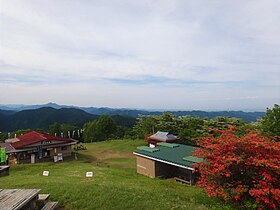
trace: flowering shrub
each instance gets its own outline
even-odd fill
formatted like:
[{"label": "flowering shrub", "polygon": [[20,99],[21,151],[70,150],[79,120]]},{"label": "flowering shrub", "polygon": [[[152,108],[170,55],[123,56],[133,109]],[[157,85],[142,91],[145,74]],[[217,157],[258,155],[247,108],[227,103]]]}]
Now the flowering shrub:
[{"label": "flowering shrub", "polygon": [[260,136],[258,132],[247,131],[247,134],[241,137],[237,137],[234,133],[236,129],[233,127],[226,131],[218,130],[214,130],[220,133],[216,138],[212,135],[198,140],[200,148],[195,151],[195,157],[204,158],[204,162],[196,165],[199,168],[201,175],[198,185],[206,190],[209,196],[218,197],[225,201],[234,200],[236,204],[249,208],[270,209],[276,209],[280,208],[280,142],[275,142],[266,137]]}]

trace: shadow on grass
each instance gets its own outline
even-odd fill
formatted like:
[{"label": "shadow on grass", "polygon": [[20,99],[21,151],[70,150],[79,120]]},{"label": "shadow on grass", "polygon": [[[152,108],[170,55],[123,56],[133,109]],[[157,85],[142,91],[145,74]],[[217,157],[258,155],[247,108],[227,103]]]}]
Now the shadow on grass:
[{"label": "shadow on grass", "polygon": [[85,163],[89,163],[100,167],[105,167],[110,168],[111,166],[110,162],[109,162],[106,160],[99,160],[95,157],[90,155],[84,154],[78,154],[77,157],[78,159],[77,160]]},{"label": "shadow on grass", "polygon": [[[81,161],[85,163],[91,163],[97,160],[97,158],[91,155],[84,154],[78,153],[77,156],[76,155],[78,161]],[[75,156],[73,158],[75,161]]]},{"label": "shadow on grass", "polygon": [[25,164],[15,164],[10,166],[11,168],[10,169],[14,171],[22,171],[27,169],[29,167]]}]

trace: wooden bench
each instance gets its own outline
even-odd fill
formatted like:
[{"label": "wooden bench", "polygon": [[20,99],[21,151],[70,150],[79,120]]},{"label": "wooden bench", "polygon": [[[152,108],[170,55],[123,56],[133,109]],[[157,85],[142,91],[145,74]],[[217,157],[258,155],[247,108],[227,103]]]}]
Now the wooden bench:
[{"label": "wooden bench", "polygon": [[191,182],[184,179],[178,178],[179,177],[174,177],[175,181],[178,181],[183,183],[188,184],[191,186]]},{"label": "wooden bench", "polygon": [[36,203],[40,189],[0,189],[0,208],[1,210],[8,209],[18,210],[27,209],[35,209],[36,207]]},{"label": "wooden bench", "polygon": [[53,210],[57,208],[58,206],[58,202],[49,202],[45,204],[41,210]]}]

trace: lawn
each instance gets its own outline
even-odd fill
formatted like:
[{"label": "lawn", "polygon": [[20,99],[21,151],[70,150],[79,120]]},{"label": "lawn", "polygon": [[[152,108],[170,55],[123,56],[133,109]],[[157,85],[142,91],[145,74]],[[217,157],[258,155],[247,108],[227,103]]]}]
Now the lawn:
[{"label": "lawn", "polygon": [[[136,147],[144,144],[143,140],[114,140],[102,142],[86,144],[87,150],[83,151],[79,151],[78,160],[71,158],[60,163],[19,164],[11,167],[10,176],[0,178],[0,188],[38,188],[42,189],[41,193],[47,193],[52,194],[50,200],[59,201],[60,206],[67,210],[74,209],[163,209],[232,209],[232,207],[224,204],[215,199],[209,197],[200,189],[196,187],[161,179],[154,179],[143,176],[136,173],[135,158],[132,154]],[[94,178],[86,178],[84,174],[88,171],[94,171]],[[50,173],[49,177],[42,176],[43,170],[48,170]]]}]

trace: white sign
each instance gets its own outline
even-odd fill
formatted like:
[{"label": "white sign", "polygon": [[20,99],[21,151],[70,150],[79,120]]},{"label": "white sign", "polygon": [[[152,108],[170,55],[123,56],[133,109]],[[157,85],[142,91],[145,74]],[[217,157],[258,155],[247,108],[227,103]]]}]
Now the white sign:
[{"label": "white sign", "polygon": [[49,171],[43,171],[43,176],[49,176]]},{"label": "white sign", "polygon": [[93,177],[93,172],[86,172],[86,177]]},{"label": "white sign", "polygon": [[63,159],[63,154],[61,153],[59,153],[57,157],[58,157],[58,161],[62,161]]}]

